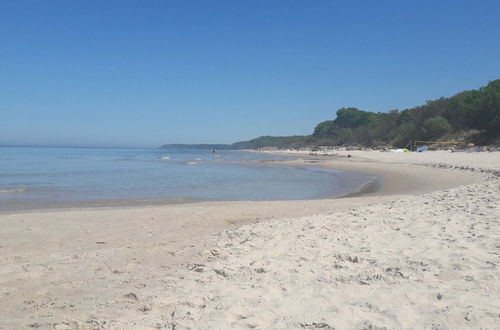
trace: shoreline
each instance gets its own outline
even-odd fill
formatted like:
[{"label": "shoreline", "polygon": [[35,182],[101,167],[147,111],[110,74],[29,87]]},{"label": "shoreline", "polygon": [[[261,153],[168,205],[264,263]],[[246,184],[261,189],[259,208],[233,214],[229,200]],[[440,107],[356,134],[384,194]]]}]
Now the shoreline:
[{"label": "shoreline", "polygon": [[[361,158],[349,159],[345,157],[319,156],[311,156],[305,153],[277,152],[267,152],[278,155],[287,154],[298,158],[293,160],[274,160],[258,161],[262,164],[273,165],[280,165],[309,168],[314,167],[343,171],[345,175],[339,177],[347,186],[350,177],[358,173],[362,175],[370,175],[374,177],[364,182],[354,190],[331,197],[323,197],[312,199],[282,200],[227,200],[217,201],[180,198],[136,199],[105,200],[99,201],[54,204],[25,209],[0,210],[0,215],[57,212],[110,209],[124,209],[148,207],[167,207],[173,205],[183,205],[213,203],[236,203],[240,202],[251,203],[269,202],[273,203],[297,201],[313,201],[334,200],[353,197],[398,195],[429,192],[434,190],[450,188],[456,185],[461,185],[476,182],[481,178],[470,174],[456,178],[456,182],[449,184],[449,180],[426,180],[421,178],[430,172],[420,166],[410,165],[410,170],[406,164],[404,169],[398,166],[390,168],[377,162],[365,160]],[[361,188],[366,184],[374,183],[367,189]],[[444,174],[456,176],[454,172]],[[246,150],[244,152],[258,152]]]},{"label": "shoreline", "polygon": [[[426,193],[479,182],[484,177],[477,173],[459,172],[455,169],[449,168],[438,168],[412,164],[391,163],[390,166],[386,163],[360,158],[362,157],[350,158],[334,156],[327,157],[317,156],[310,156],[304,155],[305,157],[296,160],[288,161],[272,162],[286,165],[299,166],[308,165],[310,159],[316,161],[312,165],[329,169],[359,172],[371,175],[381,180],[381,189],[375,192],[367,194],[369,196],[387,196]],[[434,173],[440,173],[441,175],[435,177]]]},{"label": "shoreline", "polygon": [[[116,199],[110,199],[68,202],[62,201],[41,201],[35,200],[36,204],[29,205],[27,207],[19,202],[10,208],[0,209],[0,215],[16,214],[21,213],[29,213],[78,210],[87,209],[120,208],[142,207],[155,206],[163,206],[179,204],[213,203],[250,202],[267,202],[301,200],[317,200],[343,198],[347,195],[354,194],[359,194],[359,186],[355,184],[350,183],[350,179],[355,182],[360,182],[362,177],[367,174],[357,171],[355,172],[347,170],[342,170],[343,174],[336,174],[337,178],[342,182],[342,186],[348,189],[341,189],[333,195],[327,195],[315,198],[285,199],[238,199],[233,200],[229,199],[206,199],[191,197],[172,197]],[[261,166],[265,165],[276,166],[288,166],[292,165],[297,170],[305,169],[308,171],[314,171],[313,167],[318,167],[313,164],[297,162],[297,164],[289,164],[280,160],[263,161],[255,160],[245,161],[240,163],[244,165]],[[28,188],[13,189],[14,191],[28,189]],[[345,193],[341,190],[347,190]]]},{"label": "shoreline", "polygon": [[[2,277],[0,281],[0,310],[5,311],[0,327],[21,328],[34,324],[44,327],[72,328],[77,327],[153,328],[157,324],[167,327],[198,327],[209,328],[254,326],[279,328],[324,323],[334,327],[356,327],[357,321],[376,326],[399,327],[410,324],[423,326],[430,316],[407,301],[399,292],[407,292],[410,300],[420,301],[431,294],[440,294],[446,298],[426,301],[426,305],[441,308],[447,304],[454,306],[453,313],[465,313],[463,303],[451,298],[464,294],[462,282],[450,282],[458,291],[454,294],[446,282],[435,282],[459,261],[463,265],[457,278],[467,275],[486,283],[490,297],[498,293],[498,287],[489,270],[460,259],[463,253],[474,253],[475,264],[499,263],[484,248],[490,249],[498,226],[498,209],[493,208],[498,197],[498,181],[483,173],[401,163],[397,156],[392,163],[354,156],[348,159],[321,161],[320,166],[368,169],[386,179],[384,192],[348,198],[296,201],[213,202],[118,208],[102,208],[9,214],[1,214],[0,258]],[[490,316],[480,310],[493,311],[496,300],[487,305],[478,295],[472,295],[468,304],[476,307],[469,318],[477,325],[493,327]],[[453,316],[433,320],[444,326],[461,327],[464,317]],[[439,277],[427,276],[421,265],[415,269],[413,262],[425,262]],[[406,323],[396,308],[404,308],[413,323]],[[308,299],[315,310],[294,302]],[[465,235],[472,222],[476,236]],[[438,229],[440,222],[446,223],[449,229]],[[484,245],[469,245],[480,238]],[[378,310],[367,308],[382,303]],[[380,310],[392,311],[390,317]],[[326,263],[324,258],[334,258]]]}]

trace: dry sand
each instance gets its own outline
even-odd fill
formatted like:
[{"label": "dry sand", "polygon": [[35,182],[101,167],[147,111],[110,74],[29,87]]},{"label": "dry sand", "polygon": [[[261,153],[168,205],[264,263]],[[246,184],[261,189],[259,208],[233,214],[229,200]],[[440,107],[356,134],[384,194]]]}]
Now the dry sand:
[{"label": "dry sand", "polygon": [[262,202],[230,202],[186,204],[145,207],[55,210],[0,215],[0,328],[8,329],[38,327],[43,329],[156,328],[176,329],[291,328],[306,329],[323,328],[500,328],[500,207],[500,153],[458,154],[435,152],[404,154],[372,152],[349,152],[354,158],[340,157],[322,160],[321,166],[362,171],[378,175],[383,181],[383,190],[366,196],[331,200]]}]

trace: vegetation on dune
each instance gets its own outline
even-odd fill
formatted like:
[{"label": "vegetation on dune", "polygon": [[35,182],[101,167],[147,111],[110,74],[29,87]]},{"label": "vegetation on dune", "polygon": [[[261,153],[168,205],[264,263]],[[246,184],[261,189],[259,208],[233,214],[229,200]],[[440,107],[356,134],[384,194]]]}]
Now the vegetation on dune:
[{"label": "vegetation on dune", "polygon": [[266,147],[281,148],[288,148],[297,149],[309,146],[314,144],[315,140],[310,136],[289,136],[281,137],[264,136],[247,141],[238,142],[231,145],[231,149],[237,150],[246,149],[257,149]]},{"label": "vegetation on dune", "polygon": [[477,90],[463,91],[451,97],[428,101],[423,105],[400,111],[396,110],[376,113],[357,109],[352,107],[338,109],[335,120],[327,120],[320,123],[315,127],[312,135],[302,136],[290,136],[280,137],[264,136],[247,141],[237,142],[230,145],[165,145],[171,147],[209,148],[224,149],[256,149],[268,147],[297,149],[305,147],[324,146],[337,146],[348,145],[353,146],[376,147],[382,146],[405,147],[413,140],[473,142],[478,145],[500,145],[500,79],[488,82],[488,85]]},{"label": "vegetation on dune", "polygon": [[304,136],[276,137],[266,136],[247,141],[239,142],[231,145],[231,149],[254,149],[266,147],[287,148],[299,148],[307,146],[331,146],[356,145],[369,147],[386,146],[403,147],[413,140],[429,140],[436,141],[445,140],[471,142],[481,145],[500,144],[500,79],[492,81],[486,86],[477,90],[465,91],[451,97],[428,101],[425,105],[403,110],[391,110],[387,112],[374,113],[353,108],[342,108],[337,111],[335,119],[323,121],[316,126],[312,135]]}]

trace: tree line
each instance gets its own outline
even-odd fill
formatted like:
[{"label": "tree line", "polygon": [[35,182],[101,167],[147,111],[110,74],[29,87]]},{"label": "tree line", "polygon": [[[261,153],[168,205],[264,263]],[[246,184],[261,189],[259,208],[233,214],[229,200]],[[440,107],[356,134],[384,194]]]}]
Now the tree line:
[{"label": "tree line", "polygon": [[335,119],[323,121],[317,125],[311,135],[279,137],[265,136],[247,141],[238,142],[229,146],[230,149],[255,149],[267,147],[284,148],[297,148],[317,146],[353,146],[376,147],[386,146],[393,147],[403,147],[413,140],[472,142],[478,145],[500,145],[500,79],[489,82],[486,86],[475,90],[463,91],[451,97],[428,101],[423,105],[403,110],[394,110],[376,113],[362,110],[352,107],[337,110]]}]

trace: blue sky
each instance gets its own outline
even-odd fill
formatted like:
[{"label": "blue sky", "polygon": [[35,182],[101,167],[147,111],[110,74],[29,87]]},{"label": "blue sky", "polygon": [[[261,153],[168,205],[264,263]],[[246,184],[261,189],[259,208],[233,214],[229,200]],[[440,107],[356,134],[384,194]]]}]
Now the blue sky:
[{"label": "blue sky", "polygon": [[166,143],[228,143],[264,135],[310,134],[318,122],[334,118],[337,108],[351,105],[371,112],[411,107],[442,96],[450,96],[462,90],[477,88],[500,77],[500,1],[463,1],[335,1],[331,0],[297,1],[188,1],[66,1],[0,1],[0,145],[63,145],[156,146]]}]

